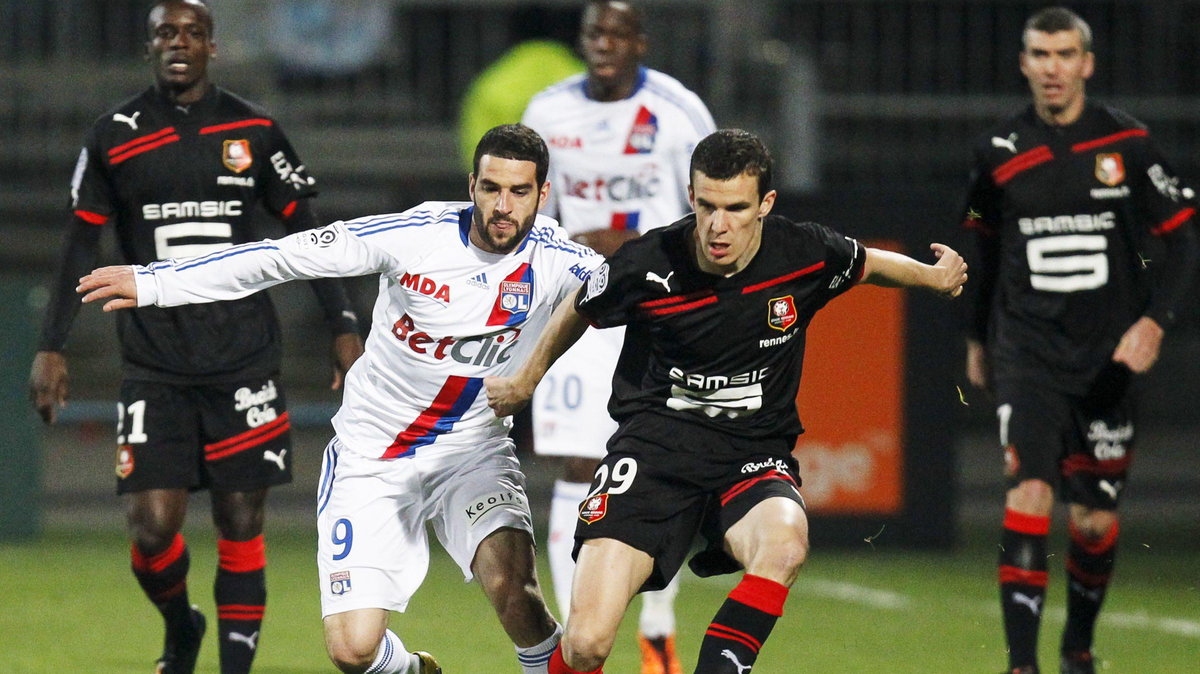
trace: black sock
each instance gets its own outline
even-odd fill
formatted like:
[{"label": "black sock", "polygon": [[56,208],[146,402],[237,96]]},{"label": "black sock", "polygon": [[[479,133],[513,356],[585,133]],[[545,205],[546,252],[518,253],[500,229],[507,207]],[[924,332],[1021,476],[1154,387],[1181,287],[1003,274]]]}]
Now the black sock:
[{"label": "black sock", "polygon": [[743,674],[752,665],[781,613],[789,589],[782,584],[747,573],[730,594],[709,625],[701,645],[695,674]]},{"label": "black sock", "polygon": [[266,598],[265,571],[265,549],[262,535],[248,541],[218,540],[219,565],[214,585],[214,595],[217,603],[220,662],[222,674],[244,674],[249,672],[257,649]]},{"label": "black sock", "polygon": [[1050,518],[1006,510],[999,559],[999,583],[1010,668],[1036,666],[1038,633],[1044,604],[1047,581],[1046,539],[1048,534]]},{"label": "black sock", "polygon": [[1119,525],[1115,524],[1101,540],[1089,541],[1073,525],[1070,529],[1070,542],[1066,564],[1068,579],[1068,602],[1067,619],[1063,635],[1062,654],[1073,654],[1090,653],[1094,632],[1095,621],[1100,611],[1114,564]]},{"label": "black sock", "polygon": [[165,628],[164,651],[171,652],[178,638],[191,636],[194,627],[191,616],[186,580],[190,564],[190,556],[182,535],[177,534],[165,550],[154,553],[148,553],[139,549],[136,544],[131,545],[131,565],[133,573],[143,591],[163,616]]}]

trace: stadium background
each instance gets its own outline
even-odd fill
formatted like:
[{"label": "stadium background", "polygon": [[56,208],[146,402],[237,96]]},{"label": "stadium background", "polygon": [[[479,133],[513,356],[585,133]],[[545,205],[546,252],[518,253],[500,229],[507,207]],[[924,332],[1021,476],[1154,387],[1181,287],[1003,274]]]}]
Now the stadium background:
[{"label": "stadium background", "polygon": [[[1003,0],[644,0],[652,46],[646,63],[678,77],[707,101],[719,126],[741,126],[761,134],[778,156],[783,213],[828,224],[852,236],[892,241],[916,255],[932,240],[957,240],[956,213],[966,176],[969,142],[993,121],[1025,105],[1028,93],[1016,63],[1021,23],[1040,3]],[[121,532],[121,503],[112,495],[113,403],[119,375],[112,321],[90,306],[81,312],[69,344],[73,400],[56,429],[42,429],[25,399],[25,382],[46,289],[59,249],[70,175],[83,133],[98,114],[150,83],[150,68],[142,59],[145,2],[138,0],[0,0],[0,298],[7,313],[1,329],[0,399],[7,403],[0,454],[0,543],[75,530]],[[212,67],[214,81],[265,105],[281,122],[323,191],[316,204],[323,220],[403,209],[425,199],[466,198],[455,145],[458,102],[473,76],[527,32],[531,4],[497,0],[397,0],[393,2],[214,1],[220,55]],[[939,300],[907,296],[903,362],[905,511],[898,516],[815,517],[813,537],[833,543],[950,550],[995,528],[1002,491],[990,402],[968,388],[961,374],[961,345],[953,316]],[[1148,123],[1168,157],[1194,187],[1200,178],[1200,0],[1065,2],[1093,26],[1098,66],[1088,94],[1123,108]],[[1153,529],[1166,545],[1195,553],[1200,529],[1200,412],[1200,306],[1193,306],[1167,341],[1162,359],[1146,380],[1138,458],[1127,498],[1127,524]],[[272,494],[272,517],[302,524],[311,516],[311,490],[336,397],[327,390],[327,343],[308,289],[299,284],[273,290],[286,331],[284,375],[296,424],[297,482]],[[544,1],[537,5],[548,29],[572,26],[575,1]],[[547,503],[552,469],[525,455],[534,503]],[[366,316],[376,287],[373,279],[352,282],[355,302]],[[1179,593],[1195,622],[1197,573]],[[190,521],[202,525],[206,506],[197,499]],[[835,356],[813,345],[809,362]],[[869,315],[850,326],[869,333]],[[889,395],[865,388],[861,397]]]}]

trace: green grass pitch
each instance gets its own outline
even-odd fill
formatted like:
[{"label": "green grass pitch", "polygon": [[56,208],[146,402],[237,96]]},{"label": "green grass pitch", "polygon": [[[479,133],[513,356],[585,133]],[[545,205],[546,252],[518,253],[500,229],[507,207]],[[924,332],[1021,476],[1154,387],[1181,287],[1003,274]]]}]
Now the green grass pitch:
[{"label": "green grass pitch", "polygon": [[[759,673],[839,672],[1000,672],[1005,665],[994,581],[995,544],[990,532],[976,532],[953,552],[915,552],[890,549],[878,541],[852,549],[815,549],[787,603],[785,613],[754,669]],[[150,672],[161,643],[160,621],[140,593],[128,569],[127,546],[116,522],[104,530],[53,529],[34,543],[0,543],[0,581],[4,587],[0,626],[0,673],[86,672],[97,673]],[[1097,649],[1103,672],[1164,674],[1200,671],[1200,557],[1194,543],[1180,544],[1178,532],[1153,536],[1130,527],[1124,533],[1115,583],[1100,623]],[[405,614],[394,617],[393,626],[408,646],[435,652],[449,674],[518,672],[513,652],[477,585],[466,585],[448,557],[437,548],[427,580]],[[321,635],[311,528],[298,523],[268,527],[268,609],[255,671],[261,674],[330,672]],[[733,583],[733,576],[703,581],[687,574],[678,604],[680,653],[690,673],[703,629]],[[216,547],[204,523],[195,518],[186,530],[192,557],[191,595],[211,619],[197,672],[218,672],[211,587]],[[1045,671],[1056,671],[1055,653],[1063,619],[1064,585],[1060,555],[1051,560],[1051,585],[1041,649]],[[606,670],[612,674],[638,673],[635,608],[630,610]],[[1062,536],[1056,532],[1050,549],[1062,550]]]}]

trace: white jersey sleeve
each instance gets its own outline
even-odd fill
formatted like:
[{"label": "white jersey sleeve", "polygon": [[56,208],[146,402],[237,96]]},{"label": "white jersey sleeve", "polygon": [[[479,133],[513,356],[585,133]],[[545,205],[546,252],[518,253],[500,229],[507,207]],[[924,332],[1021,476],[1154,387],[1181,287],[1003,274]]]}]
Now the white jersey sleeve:
[{"label": "white jersey sleeve", "polygon": [[232,247],[205,256],[159,261],[147,267],[135,266],[138,305],[168,307],[186,304],[237,299],[286,281],[362,275],[402,269],[402,263],[387,251],[347,232],[345,223],[337,222],[322,228],[295,233],[277,240],[268,239]]}]

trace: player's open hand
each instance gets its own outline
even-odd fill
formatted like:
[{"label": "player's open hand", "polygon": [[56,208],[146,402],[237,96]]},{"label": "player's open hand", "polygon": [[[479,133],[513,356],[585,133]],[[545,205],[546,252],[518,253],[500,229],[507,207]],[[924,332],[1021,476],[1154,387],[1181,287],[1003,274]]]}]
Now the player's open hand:
[{"label": "player's open hand", "polygon": [[1155,321],[1149,317],[1143,316],[1126,330],[1112,356],[1114,362],[1124,364],[1135,374],[1140,374],[1148,371],[1154,364],[1158,358],[1164,333],[1163,328]]},{"label": "player's open hand", "polygon": [[514,415],[527,405],[532,396],[532,391],[519,384],[515,377],[492,377],[484,377],[484,384],[489,405],[493,410],[497,417],[505,417]]},{"label": "player's open hand", "polygon": [[127,266],[111,266],[99,268],[81,278],[75,292],[84,294],[82,301],[86,303],[111,298],[102,306],[105,312],[121,309],[137,308],[137,290],[133,267]]},{"label": "player's open hand", "polygon": [[957,298],[962,294],[964,285],[968,279],[967,272],[968,267],[961,255],[951,248],[943,244],[933,242],[930,246],[938,260],[934,266],[939,275],[935,288],[937,292],[950,298]]}]

